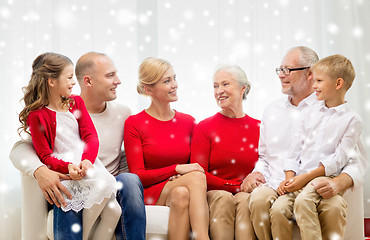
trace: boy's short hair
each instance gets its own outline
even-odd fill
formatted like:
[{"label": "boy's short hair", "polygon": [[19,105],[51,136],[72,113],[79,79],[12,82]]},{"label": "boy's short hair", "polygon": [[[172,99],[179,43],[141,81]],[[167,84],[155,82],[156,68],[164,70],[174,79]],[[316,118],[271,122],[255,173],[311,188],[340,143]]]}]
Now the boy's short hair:
[{"label": "boy's short hair", "polygon": [[355,76],[355,70],[350,60],[343,56],[343,55],[338,54],[336,55],[332,55],[321,59],[312,66],[312,71],[318,70],[319,71],[323,71],[330,76],[337,79],[338,78],[342,78],[344,81],[344,86],[347,91],[351,86],[354,80]]}]

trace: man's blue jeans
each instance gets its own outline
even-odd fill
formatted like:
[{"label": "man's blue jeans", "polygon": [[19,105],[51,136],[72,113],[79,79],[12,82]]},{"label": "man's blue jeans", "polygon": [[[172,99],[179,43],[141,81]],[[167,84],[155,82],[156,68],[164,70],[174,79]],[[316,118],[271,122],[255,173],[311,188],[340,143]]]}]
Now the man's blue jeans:
[{"label": "man's blue jeans", "polygon": [[77,213],[76,212],[72,210],[65,212],[60,208],[59,208],[54,205],[54,218],[53,222],[54,240],[66,240],[64,239],[73,240],[82,240],[82,210]]},{"label": "man's blue jeans", "polygon": [[145,240],[146,222],[146,217],[144,200],[143,195],[143,187],[141,182],[138,176],[134,174],[130,173],[120,173],[116,178],[117,182],[121,183],[117,192],[117,200],[121,206],[122,212],[121,218],[117,226],[116,231],[116,239],[121,240],[122,237],[128,240]]},{"label": "man's blue jeans", "polygon": [[[118,181],[122,187],[117,191],[117,200],[121,206],[122,212],[121,218],[118,224],[115,232],[117,240],[125,239],[130,240],[138,240],[145,239],[146,221],[146,216],[143,195],[143,187],[140,180],[137,175],[129,173],[123,173],[116,176],[117,183]],[[59,208],[54,205],[54,221],[53,225],[54,229],[54,240],[62,240],[66,239],[71,240],[82,240],[82,212],[83,210],[77,213],[72,210],[65,212],[60,208]],[[77,229],[79,225],[80,229]]]}]

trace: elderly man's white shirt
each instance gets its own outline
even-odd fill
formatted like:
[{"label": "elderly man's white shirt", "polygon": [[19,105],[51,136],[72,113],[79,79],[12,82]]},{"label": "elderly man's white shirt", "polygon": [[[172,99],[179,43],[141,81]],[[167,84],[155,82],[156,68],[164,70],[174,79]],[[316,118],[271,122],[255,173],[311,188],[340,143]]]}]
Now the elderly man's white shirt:
[{"label": "elderly man's white shirt", "polygon": [[266,185],[274,189],[276,189],[285,178],[284,168],[284,164],[287,158],[288,152],[293,140],[294,134],[293,130],[295,124],[299,121],[300,112],[304,109],[308,108],[318,102],[314,93],[303,100],[296,106],[292,105],[288,96],[284,96],[280,99],[267,106],[265,110],[262,118],[260,130],[259,150],[259,158],[253,171],[260,171],[264,176],[266,181]]}]

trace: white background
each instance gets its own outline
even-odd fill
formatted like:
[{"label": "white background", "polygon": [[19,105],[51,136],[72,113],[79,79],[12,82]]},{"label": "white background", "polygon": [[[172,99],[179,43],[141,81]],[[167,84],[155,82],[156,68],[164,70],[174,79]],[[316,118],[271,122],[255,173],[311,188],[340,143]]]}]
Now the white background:
[{"label": "white background", "polygon": [[[216,65],[220,63],[238,64],[245,70],[249,79],[252,83],[252,89],[243,107],[250,116],[260,119],[264,108],[268,103],[281,96],[279,80],[274,71],[280,64],[281,59],[287,49],[299,45],[305,45],[314,49],[322,57],[338,53],[350,58],[356,70],[357,74],[354,84],[347,95],[347,99],[364,120],[365,126],[363,137],[370,155],[370,80],[370,0],[185,0],[107,0],[103,1],[93,0],[0,0],[0,111],[1,115],[0,142],[0,239],[20,239],[20,175],[11,163],[8,157],[12,145],[20,138],[15,131],[19,127],[18,114],[22,108],[20,101],[22,94],[21,88],[27,84],[31,71],[31,62],[41,53],[51,51],[67,55],[74,63],[83,54],[89,51],[106,52],[115,62],[122,84],[118,90],[118,101],[127,105],[136,113],[148,106],[149,100],[139,96],[136,92],[137,70],[140,63],[145,57],[155,56],[167,59],[173,64],[179,84],[179,101],[172,106],[176,109],[192,115],[199,121],[219,110],[213,98],[212,75]],[[368,173],[364,189],[365,216],[370,217],[370,194]],[[79,89],[76,85],[74,93],[79,94]]]}]

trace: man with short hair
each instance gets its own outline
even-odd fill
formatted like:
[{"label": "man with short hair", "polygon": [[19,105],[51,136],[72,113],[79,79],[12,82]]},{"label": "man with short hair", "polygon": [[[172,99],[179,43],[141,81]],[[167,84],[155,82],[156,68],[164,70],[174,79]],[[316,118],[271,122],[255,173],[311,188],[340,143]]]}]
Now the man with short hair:
[{"label": "man with short hair", "polygon": [[[135,175],[127,172],[127,165],[124,152],[122,152],[123,134],[124,123],[130,114],[129,108],[113,101],[116,97],[116,88],[121,82],[117,75],[117,70],[109,57],[102,53],[90,52],[81,56],[76,65],[76,74],[81,90],[81,96],[85,102],[86,107],[94,123],[100,141],[98,156],[109,172],[116,177],[118,189],[117,195],[117,199],[122,209],[121,219],[117,226],[116,233],[117,240],[123,235],[126,239],[145,239],[146,222],[145,207],[143,199],[143,188],[139,178]],[[72,197],[67,189],[61,184],[60,179],[70,179],[67,175],[61,174],[48,169],[38,158],[33,148],[29,146],[31,142],[21,141],[16,143],[11,152],[10,157],[14,165],[22,172],[34,176],[47,201],[51,204],[56,204],[59,208],[61,204],[65,204],[65,200],[60,192],[62,192],[68,197]],[[75,223],[82,225],[82,214],[71,211],[65,212],[60,209],[54,212],[54,222],[64,223],[71,226]],[[54,232],[58,231],[62,233],[64,239],[82,239],[82,231],[76,231],[70,227],[62,226],[54,224]]]},{"label": "man with short hair", "polygon": [[[259,149],[259,159],[252,173],[248,175],[241,185],[242,191],[251,192],[249,207],[250,207],[251,219],[256,234],[259,239],[272,239],[271,229],[275,229],[281,234],[288,235],[292,235],[292,223],[288,220],[280,223],[279,226],[271,226],[269,210],[271,206],[278,197],[276,190],[281,182],[285,179],[284,166],[284,161],[286,160],[290,145],[294,136],[293,127],[301,111],[305,109],[309,108],[318,102],[314,93],[313,85],[314,81],[310,67],[318,60],[318,55],[311,49],[303,46],[290,49],[286,54],[283,59],[280,67],[276,69],[280,79],[282,87],[282,92],[288,96],[274,102],[267,107],[264,112],[261,123]],[[330,239],[330,234],[339,230],[336,222],[331,221],[331,219],[339,219],[346,215],[345,208],[335,208],[331,206],[330,202],[333,196],[352,187],[356,188],[361,186],[364,180],[363,179],[367,166],[366,159],[359,157],[359,159],[354,159],[347,164],[343,169],[341,174],[331,179],[319,180],[315,187],[316,191],[324,198],[320,203],[318,207],[323,239]],[[291,219],[292,211],[287,211],[283,213],[287,219]]]}]

